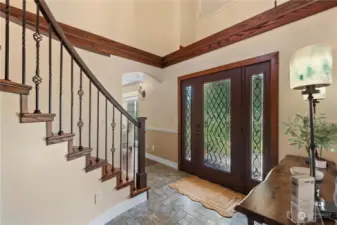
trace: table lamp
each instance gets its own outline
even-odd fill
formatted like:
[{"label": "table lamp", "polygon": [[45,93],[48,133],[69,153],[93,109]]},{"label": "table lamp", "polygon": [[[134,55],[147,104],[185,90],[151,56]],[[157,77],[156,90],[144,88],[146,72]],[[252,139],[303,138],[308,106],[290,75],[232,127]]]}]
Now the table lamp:
[{"label": "table lamp", "polygon": [[[319,96],[323,94],[319,88],[328,86],[332,84],[332,65],[333,67],[332,51],[329,45],[323,44],[319,44],[317,45],[313,45],[302,48],[296,51],[291,59],[290,64],[290,85],[291,89],[297,90],[301,90],[303,95],[307,96],[309,104],[310,135],[310,151],[309,155],[310,169],[310,175],[315,178],[315,172],[316,168],[315,163],[315,146],[314,127],[313,116],[314,96]],[[316,197],[316,190],[315,195]]]},{"label": "table lamp", "polygon": [[[326,98],[326,88],[324,87],[320,87],[322,88],[318,88],[316,89],[320,92],[319,93],[313,94],[313,110],[315,116],[316,113],[316,105],[322,100]],[[308,100],[308,95],[306,94],[303,95],[303,100]]]}]

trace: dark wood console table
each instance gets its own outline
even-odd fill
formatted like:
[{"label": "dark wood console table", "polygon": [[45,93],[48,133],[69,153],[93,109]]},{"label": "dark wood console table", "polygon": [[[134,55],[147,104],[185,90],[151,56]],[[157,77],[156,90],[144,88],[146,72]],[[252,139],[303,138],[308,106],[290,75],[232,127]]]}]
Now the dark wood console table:
[{"label": "dark wood console table", "polygon": [[[303,157],[288,155],[274,168],[270,172],[264,181],[254,188],[239,205],[235,206],[235,210],[247,216],[249,224],[253,224],[253,221],[270,225],[287,225],[293,224],[287,217],[287,212],[290,211],[291,192],[290,173],[290,167],[296,166],[309,167],[305,163],[305,158]],[[320,170],[324,173],[324,179],[320,187],[320,194],[326,201],[332,201],[335,188],[335,181],[337,173],[336,168],[336,164],[329,162],[329,168]],[[323,224],[327,225],[333,225],[335,222],[326,220]]]}]

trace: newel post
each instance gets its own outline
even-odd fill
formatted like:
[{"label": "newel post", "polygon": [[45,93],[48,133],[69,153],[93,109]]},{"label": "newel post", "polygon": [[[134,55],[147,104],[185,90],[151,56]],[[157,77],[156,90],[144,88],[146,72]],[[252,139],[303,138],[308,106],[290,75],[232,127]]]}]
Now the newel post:
[{"label": "newel post", "polygon": [[136,178],[137,178],[136,183],[137,189],[141,189],[147,187],[147,175],[145,171],[145,154],[146,150],[145,143],[145,120],[148,118],[144,117],[139,117],[138,120],[140,124],[140,125],[138,128],[138,170]]}]

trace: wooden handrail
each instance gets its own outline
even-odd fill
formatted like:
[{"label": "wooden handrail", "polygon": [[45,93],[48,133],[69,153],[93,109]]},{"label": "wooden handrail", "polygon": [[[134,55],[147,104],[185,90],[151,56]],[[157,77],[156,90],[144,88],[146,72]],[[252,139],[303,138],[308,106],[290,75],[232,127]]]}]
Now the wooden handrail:
[{"label": "wooden handrail", "polygon": [[40,10],[45,18],[50,24],[52,27],[54,32],[58,38],[63,44],[66,49],[71,56],[78,65],[86,75],[88,78],[96,87],[114,106],[117,109],[135,125],[138,127],[140,126],[140,123],[127,112],[111,95],[107,90],[94,75],[79,55],[72,45],[70,41],[69,41],[61,28],[53,15],[45,1],[46,0],[35,0],[35,2],[40,8]]}]

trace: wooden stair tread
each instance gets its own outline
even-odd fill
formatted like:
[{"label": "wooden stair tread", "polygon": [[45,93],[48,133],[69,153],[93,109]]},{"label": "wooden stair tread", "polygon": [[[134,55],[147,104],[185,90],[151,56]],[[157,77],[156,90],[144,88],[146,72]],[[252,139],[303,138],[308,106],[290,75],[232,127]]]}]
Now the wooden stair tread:
[{"label": "wooden stair tread", "polygon": [[19,94],[25,95],[29,95],[29,93],[32,88],[31,86],[25,85],[19,83],[13,82],[8,80],[0,79],[0,91]]},{"label": "wooden stair tread", "polygon": [[123,181],[119,182],[121,181],[117,182],[119,183],[116,187],[117,190],[119,190],[128,186],[133,186],[134,181],[133,180],[125,181],[127,180]]},{"label": "wooden stair tread", "polygon": [[146,187],[144,188],[132,191],[131,192],[130,197],[134,197],[139,195],[143,193],[148,191],[150,188],[151,187]]},{"label": "wooden stair tread", "polygon": [[[114,168],[112,168],[112,165],[108,164],[107,163],[106,168],[102,168],[102,174],[101,181],[104,182],[119,175],[121,173],[120,169]],[[107,170],[107,174],[106,172]]]},{"label": "wooden stair tread", "polygon": [[71,140],[73,140],[73,139],[75,135],[76,134],[69,133],[65,133],[60,135],[59,134],[55,134],[51,136],[46,138],[47,144],[48,145],[64,142]]},{"label": "wooden stair tread", "polygon": [[21,113],[20,115],[20,119],[21,123],[26,123],[43,122],[51,122],[53,121],[56,114],[40,113]]},{"label": "wooden stair tread", "polygon": [[87,165],[86,164],[85,171],[85,172],[89,172],[96,169],[100,168],[106,164],[106,161],[102,159],[98,158],[99,160],[100,161],[96,162],[96,157],[90,156],[90,160],[91,164]]},{"label": "wooden stair tread", "polygon": [[67,156],[66,156],[68,161],[73,160],[77,158],[79,158],[83,156],[88,155],[91,153],[92,149],[93,148],[84,147],[83,146],[81,150],[80,151],[79,146],[75,146],[74,148],[73,146],[73,152],[67,154]]}]

